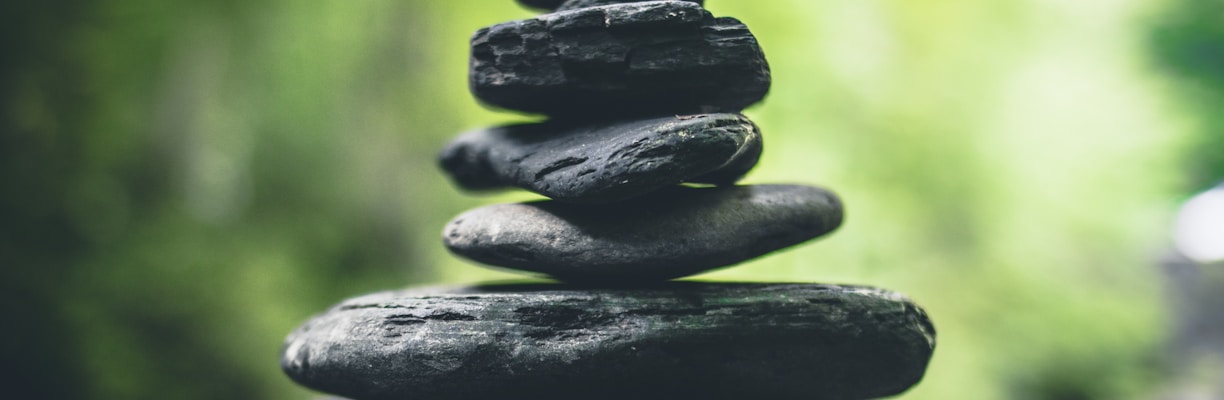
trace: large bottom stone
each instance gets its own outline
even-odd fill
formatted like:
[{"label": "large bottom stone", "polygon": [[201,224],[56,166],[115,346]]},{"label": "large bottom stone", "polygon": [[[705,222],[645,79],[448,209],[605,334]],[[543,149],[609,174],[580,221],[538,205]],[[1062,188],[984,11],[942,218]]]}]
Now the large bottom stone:
[{"label": "large bottom stone", "polygon": [[758,284],[671,282],[642,287],[615,289],[586,288],[549,284],[529,284],[386,292],[350,299],[315,317],[290,335],[283,350],[282,367],[289,376],[307,387],[356,399],[864,399],[902,393],[921,379],[935,346],[935,332],[923,310],[899,294],[871,288],[809,284]]}]

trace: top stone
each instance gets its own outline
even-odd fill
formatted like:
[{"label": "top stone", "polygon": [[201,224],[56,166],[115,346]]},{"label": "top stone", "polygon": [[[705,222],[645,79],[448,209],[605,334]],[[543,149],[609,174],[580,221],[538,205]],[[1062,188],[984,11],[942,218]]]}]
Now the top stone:
[{"label": "top stone", "polygon": [[469,82],[474,95],[489,106],[562,118],[617,117],[653,114],[690,114],[714,112],[737,112],[763,98],[770,86],[769,66],[756,40],[746,26],[732,18],[714,18],[698,4],[684,1],[652,1],[608,5],[547,14],[536,18],[500,24],[477,31],[473,37]]}]

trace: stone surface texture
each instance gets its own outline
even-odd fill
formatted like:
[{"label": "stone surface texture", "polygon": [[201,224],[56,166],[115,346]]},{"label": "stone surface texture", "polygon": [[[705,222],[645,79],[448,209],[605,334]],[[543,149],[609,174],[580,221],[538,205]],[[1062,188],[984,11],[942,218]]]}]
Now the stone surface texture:
[{"label": "stone surface texture", "polygon": [[[527,7],[541,10],[556,11],[563,11],[607,5],[625,3],[652,1],[650,0],[518,0],[519,3]],[[704,4],[704,0],[682,0],[702,5]]]},{"label": "stone surface texture", "polygon": [[[627,3],[651,1],[649,0],[568,0],[555,8],[555,11],[564,11],[609,5]],[[700,5],[704,5],[704,0],[682,0]]]},{"label": "stone surface texture", "polygon": [[542,273],[567,281],[644,281],[677,278],[735,264],[824,235],[840,226],[843,217],[841,201],[832,193],[816,187],[785,185],[756,185],[713,188],[675,187],[622,203],[596,206],[546,201],[529,203],[492,205],[468,211],[456,217],[443,229],[444,243],[453,253],[489,265]]},{"label": "stone surface texture", "polygon": [[536,18],[500,24],[477,31],[473,37],[470,70],[470,87],[474,95],[488,105],[512,110],[549,115],[558,118],[610,117],[651,114],[687,114],[707,112],[737,112],[763,98],[770,86],[769,67],[757,42],[746,26],[732,18],[714,18],[698,4],[682,1],[661,1],[619,4],[546,14]]},{"label": "stone surface texture", "polygon": [[923,310],[899,294],[871,288],[809,284],[734,284],[671,282],[662,285],[620,289],[576,288],[557,285],[506,285],[377,293],[345,301],[304,324],[289,336],[283,348],[282,369],[298,383],[318,390],[362,400],[397,399],[773,399],[865,399],[898,394],[920,381],[935,346],[935,331]]},{"label": "stone surface texture", "polygon": [[705,183],[723,185],[732,184],[755,165],[762,148],[760,132],[753,123],[740,114],[702,114],[580,126],[551,123],[517,125],[470,132],[451,142],[440,154],[440,164],[458,186],[472,190],[501,188],[511,186],[523,188],[557,200],[586,203],[604,203],[624,200],[684,182]]}]

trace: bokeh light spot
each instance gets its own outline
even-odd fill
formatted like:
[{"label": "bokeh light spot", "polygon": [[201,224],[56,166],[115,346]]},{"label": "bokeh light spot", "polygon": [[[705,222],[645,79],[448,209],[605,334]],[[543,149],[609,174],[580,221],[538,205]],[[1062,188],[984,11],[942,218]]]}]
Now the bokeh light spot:
[{"label": "bokeh light spot", "polygon": [[1196,196],[1189,200],[1183,207],[1178,217],[1176,228],[1176,245],[1180,251],[1188,257],[1201,263],[1210,263],[1224,261],[1224,188],[1217,188]]}]

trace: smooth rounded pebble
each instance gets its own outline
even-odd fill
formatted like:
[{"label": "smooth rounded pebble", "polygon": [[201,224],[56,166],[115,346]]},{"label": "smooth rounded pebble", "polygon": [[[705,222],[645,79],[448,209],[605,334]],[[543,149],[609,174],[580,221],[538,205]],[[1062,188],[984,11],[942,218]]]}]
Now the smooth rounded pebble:
[{"label": "smooth rounded pebble", "polygon": [[530,19],[503,23],[478,30],[472,38],[469,83],[473,94],[484,103],[495,107],[570,119],[623,117],[627,116],[716,112],[737,112],[761,100],[768,91],[771,81],[769,67],[756,39],[744,24],[732,18],[714,18],[698,4],[684,1],[655,1],[617,4],[552,13]]},{"label": "smooth rounded pebble", "polygon": [[569,281],[606,280],[640,281],[678,278],[738,263],[824,235],[841,225],[842,203],[832,192],[815,187],[784,185],[756,185],[714,188],[676,187],[626,202],[600,206],[571,204],[552,201],[487,206],[468,211],[454,218],[444,229],[443,236],[446,247],[455,254],[489,265],[541,273]]},{"label": "smooth rounded pebble", "polygon": [[762,149],[760,130],[749,120],[740,114],[703,114],[574,126],[557,123],[524,124],[470,132],[451,142],[440,154],[440,166],[460,187],[472,190],[503,188],[513,186],[533,191],[556,200],[585,203],[604,203],[625,200],[684,182],[704,183],[724,185],[733,183],[755,166]]},{"label": "smooth rounded pebble", "polygon": [[317,316],[289,335],[282,350],[282,369],[296,382],[321,391],[362,400],[403,399],[587,399],[591,400],[656,399],[824,399],[828,400],[876,398],[901,393],[920,381],[935,347],[935,329],[922,309],[900,294],[872,288],[810,284],[766,284],[673,282],[658,285],[619,289],[584,288],[559,285],[503,285],[377,293],[348,300]]}]

